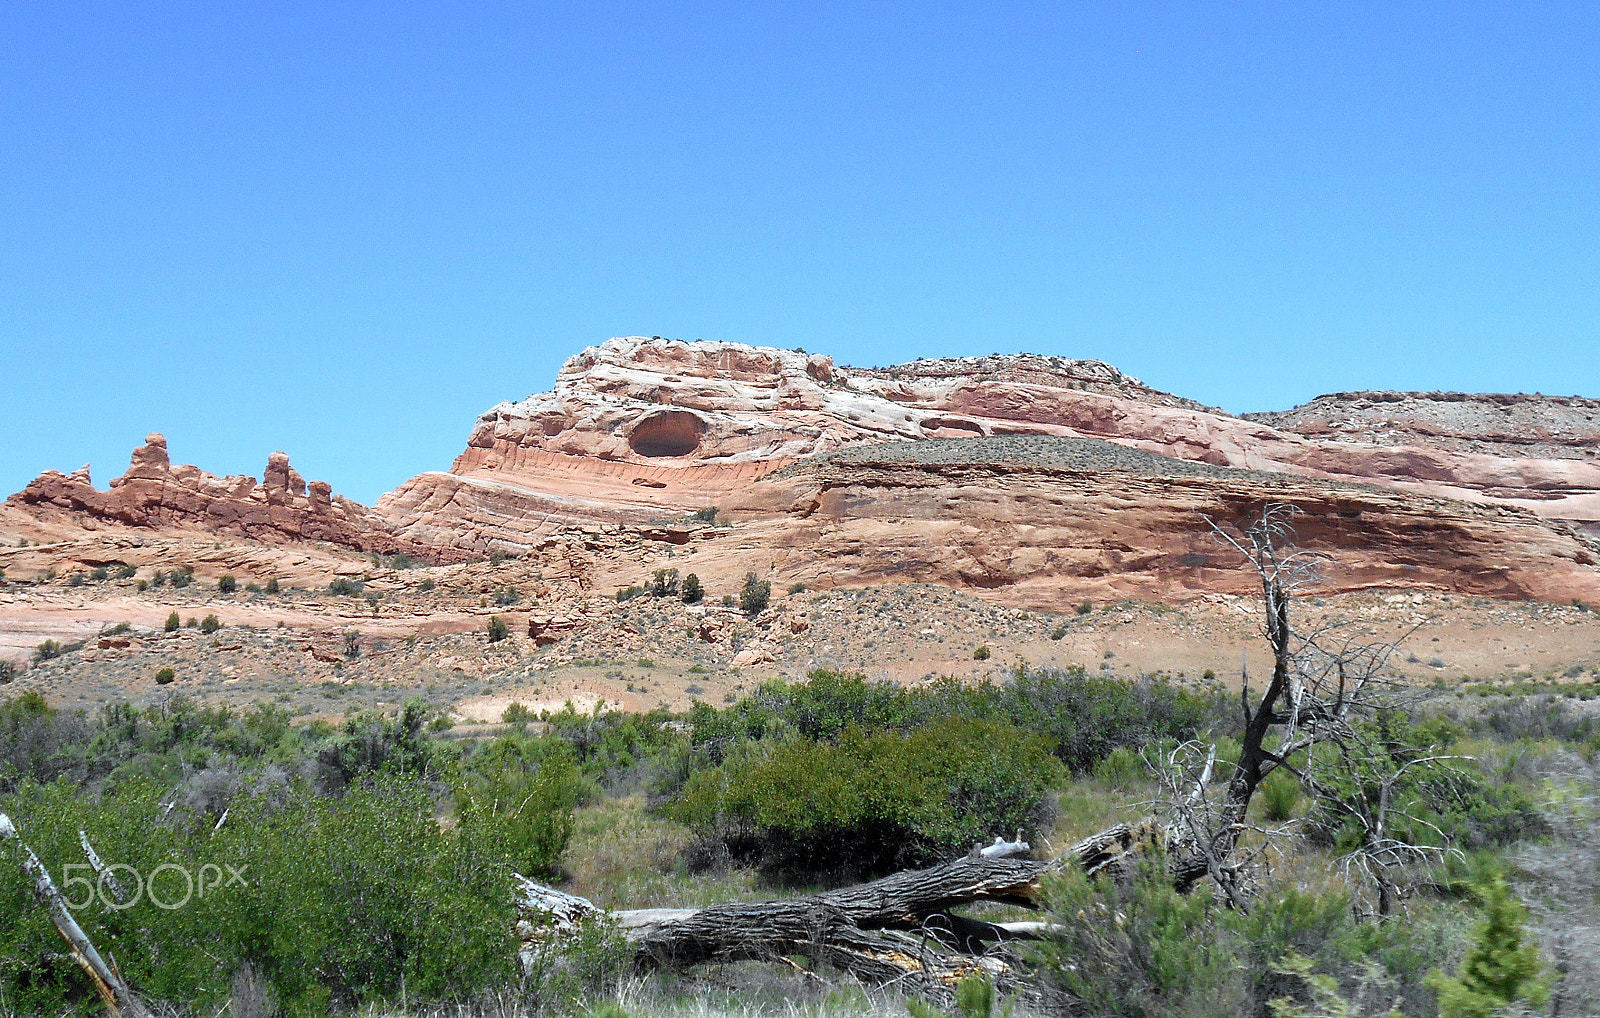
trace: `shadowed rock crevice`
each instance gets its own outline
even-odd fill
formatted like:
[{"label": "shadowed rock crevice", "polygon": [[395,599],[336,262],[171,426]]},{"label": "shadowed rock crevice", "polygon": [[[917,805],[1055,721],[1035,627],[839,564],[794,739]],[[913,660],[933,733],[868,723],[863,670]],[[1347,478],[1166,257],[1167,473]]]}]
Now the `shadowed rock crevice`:
[{"label": "shadowed rock crevice", "polygon": [[642,420],[634,427],[629,436],[629,447],[638,455],[654,458],[668,458],[690,456],[698,450],[707,426],[698,415],[683,410],[670,410],[654,414]]}]

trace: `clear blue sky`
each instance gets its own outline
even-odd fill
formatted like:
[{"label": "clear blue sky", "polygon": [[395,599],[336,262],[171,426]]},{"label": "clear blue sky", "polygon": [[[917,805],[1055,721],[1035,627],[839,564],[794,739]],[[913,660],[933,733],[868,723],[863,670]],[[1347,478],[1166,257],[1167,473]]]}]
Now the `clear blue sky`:
[{"label": "clear blue sky", "polygon": [[39,471],[90,462],[102,488],[148,430],[165,431],[176,460],[258,476],[270,450],[285,448],[301,471],[367,503],[414,472],[447,468],[482,409],[548,388],[561,359],[612,334],[655,334],[805,347],[853,364],[1019,350],[1105,359],[1157,386],[1239,411],[1289,406],[1322,392],[1360,387],[1600,393],[1600,6],[1592,3],[748,4],[17,4],[0,6],[0,489],[13,492]]}]

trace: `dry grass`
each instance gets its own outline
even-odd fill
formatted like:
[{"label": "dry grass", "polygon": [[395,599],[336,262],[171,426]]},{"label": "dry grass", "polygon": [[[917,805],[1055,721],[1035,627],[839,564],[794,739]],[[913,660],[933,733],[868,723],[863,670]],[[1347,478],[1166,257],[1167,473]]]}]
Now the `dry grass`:
[{"label": "dry grass", "polygon": [[574,835],[560,862],[567,879],[562,887],[610,908],[699,907],[721,902],[762,897],[753,870],[731,868],[719,873],[689,874],[679,860],[683,850],[694,838],[686,827],[647,813],[642,795],[604,801],[578,811]]}]

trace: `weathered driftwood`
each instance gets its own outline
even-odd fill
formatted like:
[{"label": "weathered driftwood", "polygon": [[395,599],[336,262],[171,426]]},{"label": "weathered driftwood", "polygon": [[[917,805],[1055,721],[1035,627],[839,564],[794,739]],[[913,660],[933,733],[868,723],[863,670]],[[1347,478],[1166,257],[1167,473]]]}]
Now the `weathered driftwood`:
[{"label": "weathered driftwood", "polygon": [[697,909],[602,910],[589,901],[531,881],[523,882],[520,928],[529,953],[557,943],[587,918],[604,916],[617,925],[641,966],[681,969],[704,963],[804,957],[877,985],[897,983],[925,992],[943,992],[965,976],[981,970],[1004,985],[1014,983],[1021,957],[1006,947],[1010,941],[1047,939],[1056,929],[1046,922],[993,923],[957,914],[957,907],[985,901],[1039,908],[1045,874],[1066,864],[1094,873],[1108,868],[1161,834],[1155,824],[1119,825],[1076,844],[1058,859],[1044,861],[1006,857],[1027,850],[1026,843],[1003,841],[956,860],[925,869],[903,871],[872,882],[792,899],[728,903]]},{"label": "weathered driftwood", "polygon": [[57,930],[70,947],[73,958],[88,976],[113,1016],[127,1015],[131,1018],[149,1018],[149,1013],[131,990],[115,967],[107,964],[72,915],[49,873],[29,846],[22,842],[14,825],[8,816],[0,812],[0,841],[16,842],[21,852],[23,870],[33,882],[35,896],[48,911]]}]

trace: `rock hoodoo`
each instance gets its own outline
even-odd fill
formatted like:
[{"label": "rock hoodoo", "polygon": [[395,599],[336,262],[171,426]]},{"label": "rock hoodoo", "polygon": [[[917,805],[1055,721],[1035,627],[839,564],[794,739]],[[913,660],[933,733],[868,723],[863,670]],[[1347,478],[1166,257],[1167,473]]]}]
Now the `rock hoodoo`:
[{"label": "rock hoodoo", "polygon": [[331,485],[318,481],[307,486],[282,451],[270,455],[262,483],[243,475],[219,477],[189,465],[171,465],[164,435],[152,434],[133,452],[128,470],[103,492],[94,489],[87,466],[68,476],[49,470],[6,501],[8,505],[38,514],[86,514],[105,521],[146,528],[209,528],[269,543],[325,541],[345,547],[383,553],[440,554],[391,535],[387,523],[363,505],[332,495]]}]

